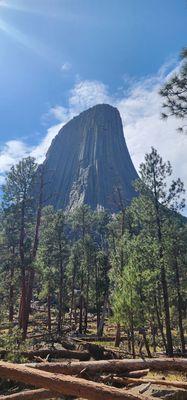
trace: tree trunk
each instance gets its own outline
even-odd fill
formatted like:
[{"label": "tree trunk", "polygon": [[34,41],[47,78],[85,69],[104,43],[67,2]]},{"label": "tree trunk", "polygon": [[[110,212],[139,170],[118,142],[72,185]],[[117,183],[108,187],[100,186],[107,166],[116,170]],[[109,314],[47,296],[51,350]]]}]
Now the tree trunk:
[{"label": "tree trunk", "polygon": [[156,340],[157,329],[154,323],[154,319],[153,321],[153,324],[151,324],[151,328],[152,340],[153,349],[154,353],[156,353],[156,349],[157,345]]},{"label": "tree trunk", "polygon": [[27,336],[27,331],[28,327],[29,317],[31,309],[31,304],[33,287],[35,274],[35,271],[33,266],[31,266],[30,269],[28,278],[28,282],[26,286],[26,297],[25,312],[25,316],[23,322],[23,333],[22,337],[24,341],[25,340]]},{"label": "tree trunk", "polygon": [[19,314],[18,318],[19,322],[19,326],[22,331],[23,327],[23,322],[25,318],[26,300],[26,277],[25,260],[24,247],[25,227],[25,201],[24,197],[22,202],[21,209],[21,222],[20,227],[19,246],[19,252],[21,267],[21,292],[19,308]]},{"label": "tree trunk", "polygon": [[29,368],[22,365],[17,365],[10,363],[0,362],[0,373],[1,377],[7,378],[11,380],[16,381],[31,385],[35,387],[47,389],[53,392],[58,393],[62,395],[69,396],[81,397],[85,399],[92,400],[138,400],[142,399],[142,395],[134,395],[129,392],[124,392],[124,390],[113,387],[108,386],[103,384],[87,380],[73,376],[65,375],[59,375],[40,370],[40,371]]},{"label": "tree trunk", "polygon": [[140,370],[130,371],[126,373],[125,374],[126,377],[139,378],[143,377],[147,375],[149,373],[150,369],[142,369],[144,370]]},{"label": "tree trunk", "polygon": [[116,328],[115,344],[115,347],[119,347],[121,338],[121,328],[120,323],[117,323]]},{"label": "tree trunk", "polygon": [[147,352],[148,357],[151,358],[152,356],[150,351],[149,344],[147,338],[146,332],[144,328],[143,332],[142,336],[143,335],[144,344]]},{"label": "tree trunk", "polygon": [[[29,360],[33,360],[36,358],[34,357],[39,357],[44,358],[48,356],[52,358],[65,358],[70,359],[72,358],[84,361],[86,361],[90,359],[90,355],[88,351],[73,350],[61,349],[42,349],[38,350],[34,350],[22,351],[21,354],[23,357],[27,357]],[[15,354],[17,354],[17,352],[12,352]]]},{"label": "tree trunk", "polygon": [[[74,295],[75,285],[76,272],[77,268],[76,265],[77,261],[76,258],[74,258],[73,263],[73,268],[72,285],[71,301],[71,305],[70,320],[70,324],[72,328],[72,319],[74,312],[73,314],[74,307],[74,303],[75,293]],[[75,317],[74,320],[75,326],[77,322]]]},{"label": "tree trunk", "polygon": [[104,304],[103,307],[102,314],[100,318],[100,321],[97,331],[98,336],[102,337],[103,335],[105,320],[106,313],[107,311],[108,297],[105,296]]},{"label": "tree trunk", "polygon": [[[10,274],[10,279],[9,296],[9,317],[10,329],[12,329],[13,320],[14,316],[14,281],[13,283],[15,267],[14,264],[14,259],[12,259],[11,263]],[[12,253],[13,257],[12,258],[14,258],[15,254],[15,250],[14,247]]]},{"label": "tree trunk", "polygon": [[165,312],[165,324],[166,328],[167,346],[167,355],[172,356],[173,354],[173,348],[171,331],[170,320],[170,314],[169,307],[168,292],[166,279],[165,268],[163,262],[163,258],[161,261],[161,279],[163,291],[164,306]]},{"label": "tree trunk", "polygon": [[50,285],[48,289],[47,302],[47,319],[48,333],[51,334],[51,300]]},{"label": "tree trunk", "polygon": [[130,332],[128,328],[127,333],[127,341],[128,351],[130,354],[132,350],[131,346],[131,343]]},{"label": "tree trunk", "polygon": [[135,345],[134,330],[134,320],[133,315],[130,316],[131,322],[130,320],[131,328],[131,336],[132,352],[132,353],[134,360],[136,356],[135,351]]},{"label": "tree trunk", "polygon": [[178,388],[182,388],[187,390],[187,382],[182,381],[170,381],[172,380],[167,381],[162,379],[141,378],[138,379],[134,378],[129,378],[123,377],[125,378],[119,377],[113,377],[112,380],[113,382],[120,383],[124,385],[128,384],[132,384],[132,383],[140,385],[140,384],[149,383],[159,385],[168,386],[172,386]]},{"label": "tree trunk", "polygon": [[44,176],[43,167],[41,167],[40,176],[40,190],[38,204],[37,214],[36,219],[35,232],[33,245],[31,255],[31,262],[28,279],[28,283],[26,289],[26,299],[25,312],[25,316],[23,322],[23,339],[26,339],[28,326],[32,297],[33,293],[33,289],[35,274],[35,269],[33,264],[35,260],[38,248],[39,240],[39,232],[41,221],[41,219],[43,200]]},{"label": "tree trunk", "polygon": [[159,207],[160,207],[158,199],[157,191],[157,187],[155,173],[153,170],[154,176],[154,195],[156,216],[157,234],[159,245],[160,267],[161,276],[161,280],[163,295],[164,304],[165,318],[166,333],[167,343],[167,354],[171,356],[173,355],[173,348],[171,330],[170,316],[169,303],[168,291],[164,261],[163,253],[162,236],[161,223]]},{"label": "tree trunk", "polygon": [[98,264],[96,259],[95,262],[95,286],[96,300],[96,304],[97,320],[97,334],[98,336],[98,331],[100,324],[100,311],[101,313],[100,304],[100,296],[99,285],[99,281]]},{"label": "tree trunk", "polygon": [[162,321],[161,321],[159,312],[158,307],[156,295],[155,294],[154,300],[156,315],[157,317],[158,327],[160,331],[162,338],[163,343],[165,348],[166,354],[167,352],[167,345],[163,329],[163,326]]},{"label": "tree trunk", "polygon": [[89,296],[90,280],[90,263],[88,263],[87,280],[86,294],[85,305],[85,311],[84,328],[84,332],[86,335],[87,330],[88,318],[88,310]]},{"label": "tree trunk", "polygon": [[31,400],[50,399],[59,398],[59,394],[52,393],[52,392],[46,389],[37,389],[35,390],[25,390],[17,393],[6,395],[0,396],[0,400]]},{"label": "tree trunk", "polygon": [[176,280],[177,298],[178,317],[179,324],[179,328],[181,344],[182,353],[185,354],[185,341],[183,324],[182,311],[182,301],[180,285],[180,280],[178,264],[177,256],[175,255],[174,261],[175,275]]},{"label": "tree trunk", "polygon": [[83,332],[83,313],[84,301],[84,297],[82,293],[82,291],[80,295],[79,311],[79,333],[82,334]]},{"label": "tree trunk", "polygon": [[151,358],[146,360],[140,359],[133,360],[131,359],[116,360],[114,359],[110,360],[90,361],[77,362],[77,361],[69,363],[65,362],[35,363],[28,365],[34,368],[43,370],[47,371],[51,371],[55,373],[59,373],[71,375],[76,375],[81,373],[82,370],[82,375],[85,373],[89,375],[101,374],[105,372],[108,373],[124,373],[132,371],[136,371],[141,369],[144,370],[148,368],[155,371],[176,371],[187,372],[187,359],[175,358],[176,359],[168,358]]},{"label": "tree trunk", "polygon": [[64,276],[64,267],[62,257],[62,253],[61,244],[59,249],[61,254],[60,261],[60,274],[59,291],[59,303],[58,320],[58,333],[60,336],[62,327],[63,311],[63,294]]}]

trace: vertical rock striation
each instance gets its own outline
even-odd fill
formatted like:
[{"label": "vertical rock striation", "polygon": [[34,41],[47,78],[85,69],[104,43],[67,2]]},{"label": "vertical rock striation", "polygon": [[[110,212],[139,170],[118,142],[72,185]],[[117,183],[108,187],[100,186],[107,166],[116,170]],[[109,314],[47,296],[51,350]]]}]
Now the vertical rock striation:
[{"label": "vertical rock striation", "polygon": [[133,187],[132,183],[138,176],[132,162],[125,142],[120,114],[116,108],[106,104],[99,104],[83,112],[78,116],[74,118],[62,128],[54,139],[47,153],[44,163],[45,179],[46,183],[45,188],[45,195],[48,204],[52,204],[57,209],[62,208],[67,210],[71,210],[83,204],[88,204],[93,209],[104,208],[112,212],[117,211],[119,208],[115,193],[117,189],[120,189],[121,196],[126,203],[129,203],[136,193]]}]

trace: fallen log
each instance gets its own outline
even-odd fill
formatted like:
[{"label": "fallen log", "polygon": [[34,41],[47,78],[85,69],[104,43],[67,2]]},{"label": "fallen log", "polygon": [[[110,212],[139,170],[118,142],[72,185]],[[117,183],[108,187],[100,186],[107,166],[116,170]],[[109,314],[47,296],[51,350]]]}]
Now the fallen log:
[{"label": "fallen log", "polygon": [[150,370],[148,369],[144,369],[142,370],[132,371],[125,373],[125,377],[140,378],[147,375],[148,374]]},{"label": "fallen log", "polygon": [[85,399],[92,400],[144,400],[149,400],[139,395],[135,395],[122,389],[120,389],[95,382],[72,376],[55,374],[40,370],[40,371],[18,364],[8,363],[4,362],[0,362],[0,377],[6,378],[14,381],[24,383],[35,387],[47,389],[55,393],[58,393],[63,395],[80,397]]},{"label": "fallen log", "polygon": [[[115,336],[103,336],[103,337],[87,335],[88,336],[73,337],[72,335],[71,339],[76,341],[78,339],[82,340],[86,342],[114,342],[115,340]],[[122,341],[127,339],[127,336],[122,336],[121,338],[121,342]]]},{"label": "fallen log", "polygon": [[[148,369],[144,370],[134,371],[127,372],[123,372],[123,376],[121,376],[122,380],[124,377],[125,379],[128,378],[132,377],[135,378],[139,378],[143,376],[147,375],[150,370]],[[111,382],[114,375],[114,374],[109,373],[111,374],[105,375],[99,375],[98,380],[104,383],[109,382]],[[86,368],[84,371],[83,369],[83,375],[82,375],[85,379],[84,373],[86,372]],[[120,374],[120,371],[119,372]]]},{"label": "fallen log", "polygon": [[113,376],[112,379],[113,382],[119,383],[124,385],[129,384],[133,384],[131,383],[137,384],[148,383],[152,384],[156,384],[166,386],[173,386],[177,388],[187,389],[187,382],[179,381],[170,381],[162,379],[143,378],[137,379],[136,378],[116,377]]},{"label": "fallen log", "polygon": [[124,358],[127,353],[127,352],[124,351],[120,349],[116,350],[116,348],[106,347],[103,346],[92,342],[87,340],[86,341],[83,339],[79,339],[75,338],[77,339],[73,339],[76,343],[80,345],[84,350],[88,350],[91,356],[92,357],[97,360],[112,359],[112,358],[117,359]]},{"label": "fallen log", "polygon": [[[90,359],[90,355],[88,351],[73,350],[59,349],[38,349],[40,350],[36,350],[22,351],[20,354],[24,357],[28,358],[30,360],[34,360],[35,358],[36,357],[45,358],[48,356],[51,358],[60,358],[73,359],[77,359],[82,361],[86,361]],[[6,350],[4,350],[4,355],[9,352]],[[14,355],[17,352],[13,352]]]},{"label": "fallen log", "polygon": [[81,341],[80,342],[80,346],[85,350],[89,352],[90,356],[94,358],[96,360],[101,360],[105,359],[105,353],[104,355],[105,348],[103,346],[92,343],[89,342],[85,343]]},{"label": "fallen log", "polygon": [[124,372],[136,371],[141,369],[144,370],[148,368],[151,370],[163,371],[168,370],[187,371],[187,359],[174,359],[170,358],[164,359],[154,359],[149,359],[145,360],[139,359],[135,360],[129,359],[117,360],[111,359],[113,360],[89,361],[85,362],[57,363],[52,362],[50,363],[42,363],[24,364],[27,366],[45,371],[74,375],[79,374],[82,370],[86,370],[87,374],[92,374],[105,372],[118,374]]},{"label": "fallen log", "polygon": [[23,356],[28,358],[31,360],[35,358],[35,357],[39,357],[44,358],[48,356],[51,358],[58,358],[77,359],[82,361],[86,361],[90,359],[90,355],[89,352],[85,351],[76,350],[56,349],[42,349],[33,351],[32,350],[28,351],[24,351],[20,354],[23,355]]},{"label": "fallen log", "polygon": [[50,399],[55,399],[60,396],[59,395],[58,393],[55,394],[50,391],[46,389],[38,389],[34,390],[25,390],[17,393],[6,395],[0,395],[0,400],[31,400]]},{"label": "fallen log", "polygon": [[112,349],[93,343],[89,342],[83,343],[85,342],[80,341],[80,346],[85,350],[89,352],[90,356],[96,360],[98,360],[113,359],[111,358],[117,359],[121,358],[119,354],[119,352],[111,350]]}]

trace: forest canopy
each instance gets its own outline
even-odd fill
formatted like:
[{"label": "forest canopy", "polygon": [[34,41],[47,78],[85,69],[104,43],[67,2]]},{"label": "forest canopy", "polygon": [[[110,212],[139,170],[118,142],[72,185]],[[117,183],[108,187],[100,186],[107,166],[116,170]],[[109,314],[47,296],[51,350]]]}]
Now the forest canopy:
[{"label": "forest canopy", "polygon": [[[114,188],[120,205],[120,212],[112,215],[106,211],[93,211],[86,204],[71,212],[56,210],[51,206],[45,206],[43,195],[44,179],[43,170],[37,166],[34,159],[30,157],[24,159],[12,167],[5,180],[1,208],[0,259],[1,263],[0,272],[1,281],[0,292],[1,324],[8,322],[9,332],[13,337],[15,329],[19,329],[21,341],[25,341],[31,331],[31,323],[37,317],[39,310],[43,310],[47,326],[46,335],[62,335],[67,324],[71,331],[81,335],[89,332],[88,316],[92,315],[96,317],[95,331],[99,337],[103,335],[107,320],[116,325],[116,345],[119,345],[121,332],[128,335],[128,349],[135,358],[137,342],[137,331],[140,336],[148,354],[156,352],[157,346],[171,356],[179,347],[181,352],[185,352],[184,326],[187,311],[186,282],[187,251],[186,247],[187,231],[186,218],[179,214],[184,207],[184,186],[180,179],[172,180],[172,168],[169,162],[165,162],[153,147],[150,154],[146,154],[144,162],[140,166],[140,179],[134,182],[138,195],[127,208],[119,188]],[[32,188],[37,179],[38,191],[34,197]]]}]

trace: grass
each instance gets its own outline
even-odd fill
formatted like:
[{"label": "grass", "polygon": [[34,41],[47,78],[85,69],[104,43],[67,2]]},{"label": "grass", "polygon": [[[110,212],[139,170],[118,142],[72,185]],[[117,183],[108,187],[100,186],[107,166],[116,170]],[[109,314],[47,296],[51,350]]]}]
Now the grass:
[{"label": "grass", "polygon": [[163,378],[168,381],[184,381],[184,383],[187,379],[187,374],[176,371],[177,372],[162,372],[150,371],[146,377],[146,378],[155,379],[163,379]]}]

